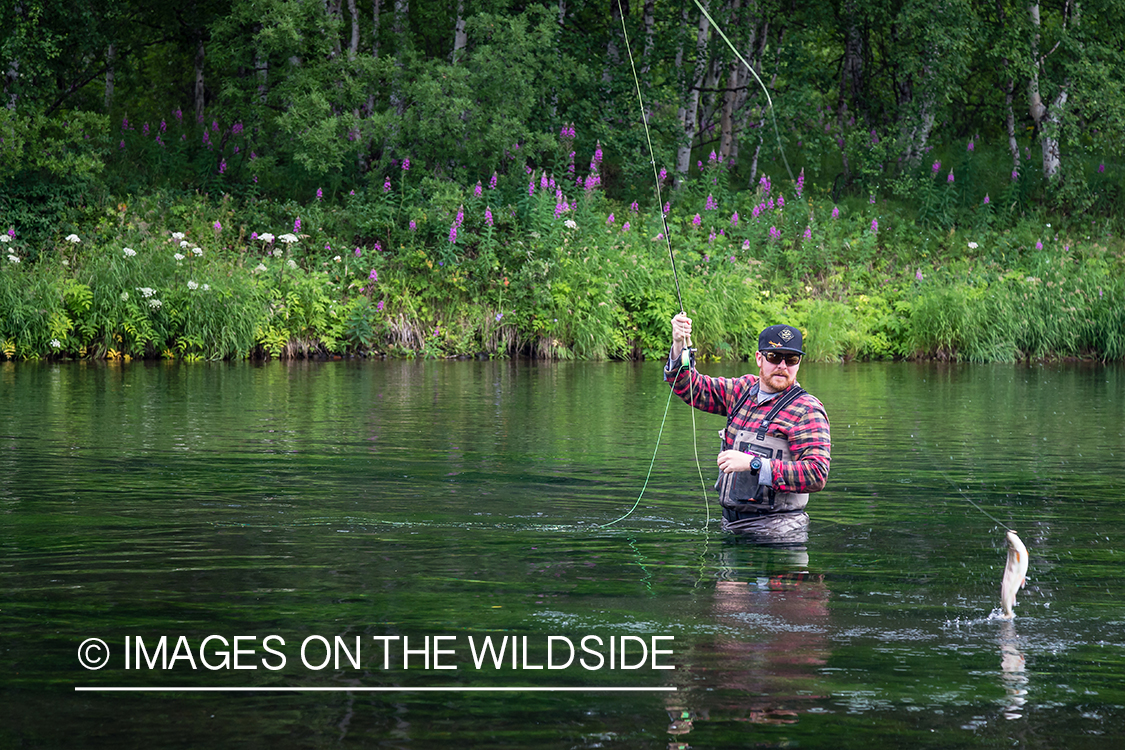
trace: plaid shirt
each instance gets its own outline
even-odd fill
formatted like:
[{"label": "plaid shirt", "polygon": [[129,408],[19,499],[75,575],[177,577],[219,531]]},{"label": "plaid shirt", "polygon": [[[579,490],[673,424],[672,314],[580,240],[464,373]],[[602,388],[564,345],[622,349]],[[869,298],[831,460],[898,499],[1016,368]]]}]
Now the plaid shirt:
[{"label": "plaid shirt", "polygon": [[[788,441],[794,461],[771,460],[773,487],[780,491],[802,493],[819,491],[825,486],[830,466],[830,427],[823,404],[811,394],[805,393],[782,410],[770,425],[767,434],[781,436]],[[743,394],[758,383],[759,376],[748,374],[735,379],[704,376],[694,368],[680,372],[665,366],[664,376],[674,393],[687,403],[703,411],[727,416]],[[724,446],[732,446],[735,434],[740,430],[754,431],[758,428],[774,404],[774,398],[758,405],[756,397],[752,396],[746,400],[724,435]]]}]

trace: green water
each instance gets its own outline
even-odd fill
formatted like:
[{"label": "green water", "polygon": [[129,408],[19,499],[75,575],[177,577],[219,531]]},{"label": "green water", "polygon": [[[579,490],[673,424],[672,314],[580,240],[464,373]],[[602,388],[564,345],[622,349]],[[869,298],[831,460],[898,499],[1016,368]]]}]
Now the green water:
[{"label": "green water", "polygon": [[[693,451],[710,486],[720,419],[672,402],[648,487],[629,518],[605,528],[636,502],[653,455],[668,396],[657,365],[446,362],[337,362],[318,364],[0,364],[0,641],[5,665],[0,745],[15,747],[439,747],[453,745],[501,747],[1103,748],[1125,742],[1125,503],[1125,370],[1090,366],[802,365],[800,382],[825,402],[833,427],[833,464],[828,488],[812,498],[809,542],[798,549],[755,545],[719,532],[713,492],[706,506]],[[1031,568],[1012,623],[994,618],[1006,552],[1001,523],[1017,530],[1031,551]],[[108,665],[89,671],[78,662],[79,644],[95,636],[109,648]],[[518,646],[497,665],[472,653],[486,637]],[[323,692],[190,692],[173,688],[338,688]],[[565,638],[577,648],[585,636],[599,637],[566,668]],[[108,692],[110,687],[169,688],[169,692]],[[713,374],[738,374],[737,365],[711,365]],[[338,636],[345,650],[322,666]]]}]

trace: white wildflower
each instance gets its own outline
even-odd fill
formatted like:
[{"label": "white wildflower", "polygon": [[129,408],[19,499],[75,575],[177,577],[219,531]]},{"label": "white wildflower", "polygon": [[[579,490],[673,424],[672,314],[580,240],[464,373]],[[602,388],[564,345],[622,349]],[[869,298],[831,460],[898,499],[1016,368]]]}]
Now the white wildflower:
[{"label": "white wildflower", "polygon": [[264,272],[268,269],[267,268],[264,264],[260,263],[253,269],[255,273],[256,272]]},{"label": "white wildflower", "polygon": [[189,244],[186,240],[181,240],[179,244],[180,248],[186,248],[190,245]]},{"label": "white wildflower", "polygon": [[174,232],[172,235],[173,240],[179,241],[184,239],[185,235],[183,232]]},{"label": "white wildflower", "polygon": [[268,233],[263,233],[259,235],[259,239],[267,243],[273,243],[275,238],[273,234],[266,232]]},{"label": "white wildflower", "polygon": [[976,249],[979,247],[978,243],[971,241],[968,244],[969,249]]},{"label": "white wildflower", "polygon": [[210,287],[209,284],[204,283],[202,286],[202,290],[205,291],[210,291]]},{"label": "white wildflower", "polygon": [[342,259],[340,255],[336,255],[333,259],[334,262],[338,263],[342,261]]},{"label": "white wildflower", "polygon": [[148,301],[150,307],[155,310],[160,308],[162,304],[161,299],[153,298]]},{"label": "white wildflower", "polygon": [[6,243],[10,242],[11,238],[9,235],[5,234],[0,234],[0,243]]},{"label": "white wildflower", "polygon": [[173,258],[177,261],[181,261],[184,260],[185,256],[183,254],[179,253],[175,253]]},{"label": "white wildflower", "polygon": [[72,233],[66,237],[66,241],[73,243],[77,243],[81,242],[80,238],[75,234]]},{"label": "white wildflower", "polygon": [[281,235],[278,239],[287,244],[295,243],[299,241],[297,236],[291,233]]},{"label": "white wildflower", "polygon": [[297,269],[297,264],[294,259],[289,259],[287,262],[288,267],[291,269]]},{"label": "white wildflower", "polygon": [[200,257],[204,254],[203,253],[202,249],[198,247],[194,247],[192,250],[193,255]]},{"label": "white wildflower", "polygon": [[129,294],[127,291],[123,291],[120,296],[121,301],[127,301],[129,298]]},{"label": "white wildflower", "polygon": [[189,280],[187,283],[188,288],[193,291],[199,288],[199,284],[193,280]]},{"label": "white wildflower", "polygon": [[571,219],[569,219],[564,222],[565,226],[571,229],[576,229],[577,225],[575,221]]},{"label": "white wildflower", "polygon": [[60,341],[56,338],[50,341],[50,345],[54,348],[57,349],[61,347],[62,345]]},{"label": "white wildflower", "polygon": [[69,260],[65,259],[62,260],[62,265],[65,267],[69,267]]},{"label": "white wildflower", "polygon": [[16,264],[20,263],[20,259],[18,256],[11,254],[10,253],[7,257],[10,262]]},{"label": "white wildflower", "polygon": [[125,257],[133,257],[137,254],[132,248],[126,247],[122,250]]},{"label": "white wildflower", "polygon": [[141,287],[136,289],[139,292],[146,298],[152,297],[156,290],[146,287]]}]

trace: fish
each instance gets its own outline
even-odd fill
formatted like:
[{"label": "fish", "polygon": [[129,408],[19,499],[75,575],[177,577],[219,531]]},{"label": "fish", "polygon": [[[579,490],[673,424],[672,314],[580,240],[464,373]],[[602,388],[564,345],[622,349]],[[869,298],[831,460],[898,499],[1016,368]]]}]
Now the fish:
[{"label": "fish", "polygon": [[1025,585],[1028,566],[1028,550],[1014,530],[1007,530],[1008,554],[1001,584],[1001,606],[1003,619],[1011,620],[1015,617],[1013,609],[1016,603],[1016,592]]}]

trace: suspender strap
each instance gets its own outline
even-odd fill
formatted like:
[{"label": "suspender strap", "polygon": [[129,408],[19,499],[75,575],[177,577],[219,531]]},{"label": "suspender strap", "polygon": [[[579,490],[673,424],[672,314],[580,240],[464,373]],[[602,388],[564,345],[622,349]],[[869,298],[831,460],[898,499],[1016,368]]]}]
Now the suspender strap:
[{"label": "suspender strap", "polygon": [[[806,392],[799,386],[795,385],[781,397],[779,397],[759,427],[756,436],[759,440],[763,439],[771,423],[781,411]],[[756,383],[753,387],[749,389],[739,398],[734,407],[728,414],[727,428],[724,434],[729,434],[731,423],[748,399],[758,393],[760,389],[760,383]]]}]

